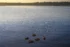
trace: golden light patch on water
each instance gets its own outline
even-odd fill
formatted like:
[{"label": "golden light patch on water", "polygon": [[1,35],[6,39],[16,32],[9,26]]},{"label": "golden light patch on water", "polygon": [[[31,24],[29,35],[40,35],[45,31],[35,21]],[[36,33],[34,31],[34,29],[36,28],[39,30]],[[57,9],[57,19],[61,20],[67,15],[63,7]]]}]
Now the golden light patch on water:
[{"label": "golden light patch on water", "polygon": [[[27,6],[23,5],[25,6],[19,5],[21,6],[13,6],[14,9],[15,8],[33,8],[37,6]],[[11,9],[12,6],[4,6],[6,7],[10,7]]]}]

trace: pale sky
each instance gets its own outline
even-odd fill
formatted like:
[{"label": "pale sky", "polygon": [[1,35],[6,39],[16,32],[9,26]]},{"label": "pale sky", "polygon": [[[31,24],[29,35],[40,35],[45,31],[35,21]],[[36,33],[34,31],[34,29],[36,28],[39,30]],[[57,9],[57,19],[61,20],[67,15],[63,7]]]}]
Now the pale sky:
[{"label": "pale sky", "polygon": [[56,1],[69,1],[70,3],[70,0],[0,0],[0,2],[25,2],[23,3],[28,2],[37,2],[48,1],[46,2],[51,1],[53,1],[51,2]]}]

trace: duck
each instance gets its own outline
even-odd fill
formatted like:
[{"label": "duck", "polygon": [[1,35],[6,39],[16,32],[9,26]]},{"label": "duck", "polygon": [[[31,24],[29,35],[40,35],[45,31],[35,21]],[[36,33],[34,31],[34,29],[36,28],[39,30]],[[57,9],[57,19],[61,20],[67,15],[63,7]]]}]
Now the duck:
[{"label": "duck", "polygon": [[43,36],[43,40],[46,40],[46,38],[47,37]]},{"label": "duck", "polygon": [[28,40],[29,38],[30,37],[26,37],[25,40]]},{"label": "duck", "polygon": [[40,38],[36,38],[35,41],[40,41]]},{"label": "duck", "polygon": [[33,37],[37,36],[35,35],[37,34],[32,34]]},{"label": "duck", "polygon": [[28,43],[34,43],[34,41],[32,40],[28,40]]}]

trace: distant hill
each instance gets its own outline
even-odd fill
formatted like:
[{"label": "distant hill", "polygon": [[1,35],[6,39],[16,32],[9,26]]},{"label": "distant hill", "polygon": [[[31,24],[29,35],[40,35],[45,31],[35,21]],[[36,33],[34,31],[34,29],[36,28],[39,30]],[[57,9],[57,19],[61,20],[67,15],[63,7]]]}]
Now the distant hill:
[{"label": "distant hill", "polygon": [[0,6],[3,5],[33,5],[40,6],[38,5],[43,6],[70,6],[70,2],[41,2],[29,3],[10,3],[2,2],[1,1]]}]

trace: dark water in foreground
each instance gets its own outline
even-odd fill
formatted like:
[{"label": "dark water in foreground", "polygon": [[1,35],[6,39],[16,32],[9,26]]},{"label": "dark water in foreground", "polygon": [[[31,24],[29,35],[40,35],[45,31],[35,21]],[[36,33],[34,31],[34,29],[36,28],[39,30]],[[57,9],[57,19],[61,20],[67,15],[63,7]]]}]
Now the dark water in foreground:
[{"label": "dark water in foreground", "polygon": [[[0,47],[70,47],[70,7],[68,6],[69,7],[65,6],[0,6]],[[25,40],[24,39],[25,37],[29,37],[30,39],[34,40],[34,37],[33,37],[30,35],[34,33],[38,35],[35,37],[35,38],[37,37],[41,38],[41,40],[38,42],[36,42],[32,44],[27,44],[29,43]],[[44,40],[46,41],[42,40],[42,37],[43,35],[46,36],[46,40]]]}]

